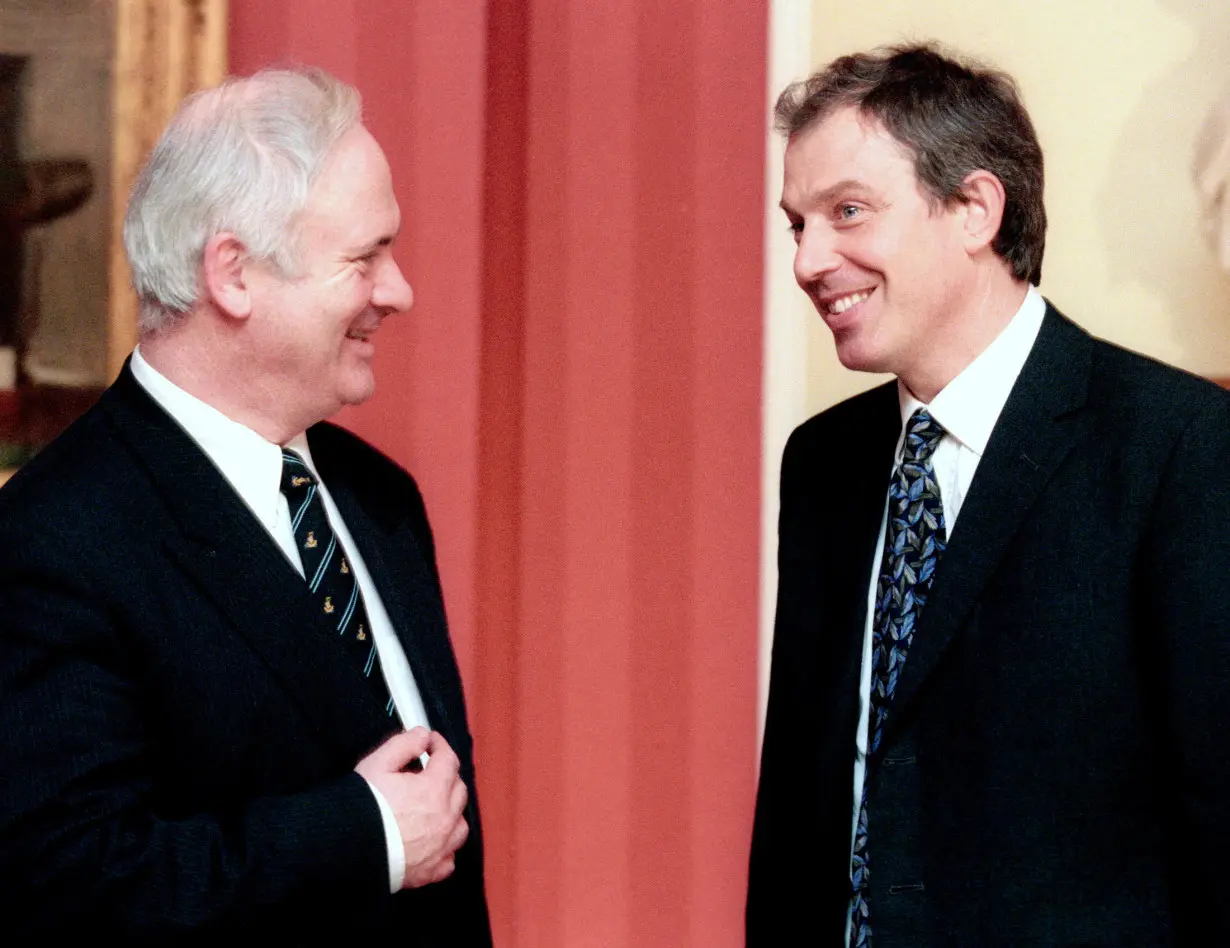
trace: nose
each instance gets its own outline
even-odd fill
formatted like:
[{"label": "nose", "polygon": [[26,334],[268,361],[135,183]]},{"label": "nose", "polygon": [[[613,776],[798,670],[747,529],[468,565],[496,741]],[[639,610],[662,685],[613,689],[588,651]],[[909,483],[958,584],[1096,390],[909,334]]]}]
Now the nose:
[{"label": "nose", "polygon": [[394,258],[390,255],[380,262],[380,269],[374,282],[371,300],[373,305],[389,312],[406,312],[412,307],[414,299],[413,291]]},{"label": "nose", "polygon": [[804,226],[798,237],[794,262],[794,274],[799,285],[805,288],[838,269],[843,261],[837,249],[836,235],[831,228],[818,224]]}]

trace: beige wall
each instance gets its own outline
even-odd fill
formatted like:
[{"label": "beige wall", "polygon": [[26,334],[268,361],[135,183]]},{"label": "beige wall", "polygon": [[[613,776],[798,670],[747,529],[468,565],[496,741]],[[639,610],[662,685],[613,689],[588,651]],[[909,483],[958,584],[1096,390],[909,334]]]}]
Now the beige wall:
[{"label": "beige wall", "polygon": [[[1230,93],[1230,3],[1225,0],[1041,0],[988,2],[879,0],[867,3],[814,0],[810,22],[812,59],[817,65],[843,53],[906,39],[932,38],[1001,66],[1018,78],[1048,161],[1046,201],[1050,224],[1042,290],[1051,301],[1091,332],[1198,373],[1230,376],[1230,277],[1221,272],[1200,234],[1196,197],[1189,172],[1194,139],[1217,96]],[[847,371],[836,362],[829,334],[797,290],[786,303],[807,326],[807,413],[814,412],[876,381]],[[778,246],[767,265],[777,278],[789,278],[789,249]],[[780,188],[780,169],[770,169],[770,187]]]}]

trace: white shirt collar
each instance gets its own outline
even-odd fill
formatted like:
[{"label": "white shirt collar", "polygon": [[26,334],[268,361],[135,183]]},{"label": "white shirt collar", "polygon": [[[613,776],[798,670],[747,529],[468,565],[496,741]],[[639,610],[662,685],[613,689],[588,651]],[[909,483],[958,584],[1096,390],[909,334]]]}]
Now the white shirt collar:
[{"label": "white shirt collar", "polygon": [[914,397],[902,382],[898,381],[898,394],[903,427],[915,410],[924,406],[953,438],[981,458],[992,431],[1036,339],[1046,311],[1046,303],[1037,288],[1031,285],[1018,311],[997,337],[957,376],[926,405]]},{"label": "white shirt collar", "polygon": [[[176,385],[145,361],[138,345],[133,351],[130,366],[135,379],[148,393],[197,443],[260,521],[270,529],[277,523],[281,501],[280,484],[282,465],[281,448]],[[304,433],[299,433],[285,445],[300,454],[311,469],[316,473]]]}]

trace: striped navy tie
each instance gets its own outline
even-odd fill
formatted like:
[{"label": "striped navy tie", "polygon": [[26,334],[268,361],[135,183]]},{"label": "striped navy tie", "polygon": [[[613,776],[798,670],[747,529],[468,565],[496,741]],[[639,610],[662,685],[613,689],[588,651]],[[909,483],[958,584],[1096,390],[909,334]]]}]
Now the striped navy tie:
[{"label": "striped navy tie", "polygon": [[346,652],[357,665],[388,715],[392,715],[395,709],[385,682],[371,629],[355,573],[344,549],[330,526],[315,476],[300,457],[291,451],[283,450],[281,489],[288,501],[293,531],[310,594],[323,619],[339,638]]}]

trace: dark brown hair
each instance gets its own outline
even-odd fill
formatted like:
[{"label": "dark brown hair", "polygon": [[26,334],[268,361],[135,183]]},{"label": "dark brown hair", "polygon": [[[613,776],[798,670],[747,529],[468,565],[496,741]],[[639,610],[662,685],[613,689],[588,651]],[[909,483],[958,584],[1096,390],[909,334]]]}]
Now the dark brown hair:
[{"label": "dark brown hair", "polygon": [[842,107],[853,107],[874,120],[913,154],[917,179],[934,198],[946,206],[963,201],[962,184],[971,172],[982,169],[996,175],[1005,190],[1005,212],[992,248],[1008,262],[1015,278],[1039,284],[1045,243],[1046,217],[1043,201],[1043,158],[1032,123],[1020,99],[1016,83],[1005,73],[973,63],[957,62],[929,43],[888,47],[838,58],[822,70],[787,87],[775,103],[775,128],[789,137],[818,124]]}]

